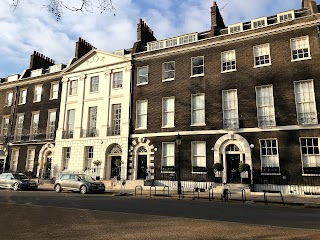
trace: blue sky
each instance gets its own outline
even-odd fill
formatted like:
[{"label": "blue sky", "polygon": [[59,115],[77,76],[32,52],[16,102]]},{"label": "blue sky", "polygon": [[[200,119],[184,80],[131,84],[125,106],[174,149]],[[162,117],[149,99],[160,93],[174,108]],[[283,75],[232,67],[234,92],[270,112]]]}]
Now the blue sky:
[{"label": "blue sky", "polygon": [[[97,11],[85,14],[65,11],[61,21],[56,21],[55,17],[42,6],[47,0],[23,0],[20,7],[13,12],[11,6],[13,0],[0,0],[0,7],[0,77],[5,77],[20,72],[29,67],[30,55],[36,50],[59,63],[67,63],[74,55],[75,43],[80,36],[100,50],[111,51],[126,48],[131,48],[136,40],[136,25],[140,17],[145,20],[154,32],[157,39],[161,39],[192,32],[200,32],[210,29],[210,8],[214,0],[114,0],[116,7],[116,16],[107,11],[102,14]],[[254,18],[272,15],[288,10],[301,8],[301,0],[216,0],[221,11],[226,25],[248,21]],[[75,4],[80,0],[65,0],[69,5]]]}]

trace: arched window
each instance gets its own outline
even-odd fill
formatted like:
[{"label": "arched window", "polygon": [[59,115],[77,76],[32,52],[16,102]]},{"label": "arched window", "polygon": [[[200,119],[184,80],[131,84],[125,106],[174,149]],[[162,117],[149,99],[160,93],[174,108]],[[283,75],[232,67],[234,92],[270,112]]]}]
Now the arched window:
[{"label": "arched window", "polygon": [[239,148],[234,144],[230,144],[226,147],[226,151],[239,151]]},{"label": "arched window", "polygon": [[113,154],[117,154],[122,153],[122,149],[121,149],[120,145],[116,144],[114,144],[110,150],[110,152],[108,153]]},{"label": "arched window", "polygon": [[141,146],[138,150],[138,153],[147,153],[147,152],[146,148],[142,146],[142,148]]}]

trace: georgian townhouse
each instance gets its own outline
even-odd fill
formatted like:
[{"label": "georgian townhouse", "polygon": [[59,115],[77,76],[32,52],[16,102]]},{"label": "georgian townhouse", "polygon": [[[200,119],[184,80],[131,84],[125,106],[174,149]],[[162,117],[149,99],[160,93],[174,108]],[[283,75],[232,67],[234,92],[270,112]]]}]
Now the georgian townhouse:
[{"label": "georgian townhouse", "polygon": [[57,127],[60,102],[60,82],[62,77],[61,72],[64,67],[64,64],[54,64],[53,60],[35,51],[31,56],[30,61],[30,67],[20,75],[16,74],[5,78],[0,84],[0,116],[1,120],[0,143],[0,164],[1,170],[5,170],[23,172],[27,172],[32,176],[36,176],[44,178],[49,178],[52,158],[52,148],[54,144],[55,135],[55,131]]},{"label": "georgian townhouse", "polygon": [[[284,191],[303,194],[303,188],[297,188],[312,182],[316,185],[320,184],[319,128],[320,81],[319,56],[320,32],[320,15],[315,1],[303,0],[301,9],[282,12],[276,14],[226,26],[215,1],[211,9],[211,30],[203,32],[196,32],[157,41],[152,31],[142,19],[138,24],[137,40],[133,48],[133,61],[132,128],[128,166],[128,179],[177,180],[177,173],[184,186],[189,180],[209,182],[217,181],[236,184],[245,179],[254,186],[254,190],[261,190],[267,184],[272,188],[273,184],[282,184]],[[248,164],[251,170],[245,174],[240,174],[239,167],[243,163]],[[221,163],[224,171],[214,171],[213,163]]]},{"label": "georgian townhouse", "polygon": [[84,172],[103,179],[107,179],[120,176],[125,179],[127,175],[127,170],[129,127],[129,116],[131,85],[131,56],[130,51],[124,50],[120,50],[113,53],[109,53],[91,48],[93,49],[76,61],[65,70],[62,81],[62,88],[59,124],[57,133],[52,172],[52,176],[56,177],[62,172]]}]

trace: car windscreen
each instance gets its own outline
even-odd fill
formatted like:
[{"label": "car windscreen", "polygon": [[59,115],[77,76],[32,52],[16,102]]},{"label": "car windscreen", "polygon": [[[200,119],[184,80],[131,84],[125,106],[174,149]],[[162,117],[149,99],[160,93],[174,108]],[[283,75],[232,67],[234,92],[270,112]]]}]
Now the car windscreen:
[{"label": "car windscreen", "polygon": [[28,180],[29,179],[26,175],[20,174],[13,174],[13,175],[15,179],[24,180]]},{"label": "car windscreen", "polygon": [[96,180],[89,175],[77,175],[82,179],[88,181],[93,181]]}]

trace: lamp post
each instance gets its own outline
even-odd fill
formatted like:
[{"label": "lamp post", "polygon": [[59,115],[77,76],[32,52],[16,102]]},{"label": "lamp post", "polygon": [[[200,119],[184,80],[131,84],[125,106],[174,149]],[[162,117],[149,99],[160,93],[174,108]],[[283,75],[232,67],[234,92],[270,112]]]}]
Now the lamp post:
[{"label": "lamp post", "polygon": [[179,197],[180,199],[181,191],[181,168],[180,153],[181,140],[181,136],[178,134],[176,138],[176,144],[178,148],[178,190],[177,188]]}]

